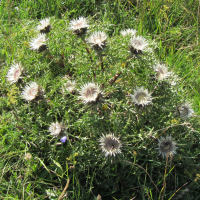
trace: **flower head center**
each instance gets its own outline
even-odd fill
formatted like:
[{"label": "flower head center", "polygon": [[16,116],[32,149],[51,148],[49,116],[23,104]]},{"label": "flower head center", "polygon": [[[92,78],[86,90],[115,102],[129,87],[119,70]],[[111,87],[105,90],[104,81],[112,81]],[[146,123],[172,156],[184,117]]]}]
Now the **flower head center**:
[{"label": "flower head center", "polygon": [[161,147],[159,148],[163,149],[161,150],[167,153],[168,152],[173,150],[173,143],[172,142],[167,140],[168,141],[164,141],[161,143]]},{"label": "flower head center", "polygon": [[101,44],[101,38],[100,37],[96,37],[94,40],[96,44]]},{"label": "flower head center", "polygon": [[163,80],[165,77],[164,73],[158,73],[158,80]]},{"label": "flower head center", "polygon": [[61,127],[58,125],[57,124],[54,128],[55,135],[56,133],[58,135],[61,131]]},{"label": "flower head center", "polygon": [[142,103],[146,101],[146,94],[144,93],[140,93],[135,97],[137,98],[139,103]]},{"label": "flower head center", "polygon": [[20,75],[20,70],[19,69],[15,71],[14,74],[14,79],[18,79]]},{"label": "flower head center", "polygon": [[170,147],[170,143],[168,142],[166,142],[163,144],[162,145],[165,150],[168,150]]},{"label": "flower head center", "polygon": [[43,44],[43,40],[41,39],[40,39],[35,43],[40,46],[41,44],[42,42]]},{"label": "flower head center", "polygon": [[187,116],[188,114],[188,109],[185,107],[183,107],[182,114],[183,116]]},{"label": "flower head center", "polygon": [[75,29],[81,29],[83,25],[83,22],[77,22],[74,26]]},{"label": "flower head center", "polygon": [[165,73],[163,69],[159,69],[159,74],[164,74]]},{"label": "flower head center", "polygon": [[140,41],[136,41],[133,43],[137,46],[141,46],[141,42]]},{"label": "flower head center", "polygon": [[95,88],[88,88],[85,95],[86,95],[87,98],[93,98],[96,92]]},{"label": "flower head center", "polygon": [[37,89],[31,89],[29,93],[30,96],[36,96],[38,91]]},{"label": "flower head center", "polygon": [[113,151],[118,148],[119,148],[119,142],[116,140],[114,140],[111,138],[109,139],[105,142],[105,144],[104,148],[108,151]]}]

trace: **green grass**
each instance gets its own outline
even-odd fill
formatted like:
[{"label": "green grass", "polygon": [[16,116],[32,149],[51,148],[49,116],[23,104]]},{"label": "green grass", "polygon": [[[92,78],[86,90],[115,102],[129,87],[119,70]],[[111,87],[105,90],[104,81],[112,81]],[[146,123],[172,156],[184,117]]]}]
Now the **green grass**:
[{"label": "green grass", "polygon": [[[199,179],[199,137],[200,125],[199,121],[200,105],[199,40],[199,1],[193,0],[188,2],[179,0],[155,1],[146,0],[142,1],[63,1],[59,0],[55,1],[8,1],[2,0],[0,4],[1,23],[0,32],[0,70],[1,74],[0,91],[0,145],[1,149],[0,176],[0,198],[5,199],[58,199],[70,178],[64,199],[96,199],[99,193],[103,200],[118,199],[183,199],[200,199],[199,188],[200,184]],[[92,48],[69,30],[69,21],[80,16],[88,17],[90,27],[86,37],[96,30],[103,30],[108,34],[107,47],[103,53],[103,71],[101,67],[101,58]],[[130,55],[128,49],[130,38],[121,36],[120,31],[126,28],[132,28],[137,30],[137,34],[143,36],[148,40],[153,51],[134,59],[126,60]],[[48,53],[40,53],[30,50],[29,42],[38,35],[36,29],[40,19],[51,17],[52,29],[48,36]],[[83,84],[89,82],[95,82],[100,86],[103,93],[103,101],[97,105],[89,106],[83,104],[79,98],[79,90]],[[102,152],[98,141],[101,136],[112,132],[122,141],[122,154],[115,157],[106,158]],[[152,67],[157,60],[166,64],[178,77],[177,85],[173,87],[166,82],[161,83],[153,79],[155,73]],[[168,163],[159,155],[157,138],[171,134],[177,144],[177,154],[172,158],[168,157]],[[21,98],[21,93],[28,82],[35,81],[45,90],[45,98],[37,102],[27,102]],[[142,86],[152,93],[153,103],[143,108],[139,108],[131,102],[130,95],[137,86]],[[5,79],[12,62],[20,62],[24,68],[26,73],[21,81],[12,85]],[[60,144],[59,138],[53,138],[48,131],[50,124],[57,121],[62,122],[67,128],[67,134],[68,138],[66,144]],[[190,101],[195,112],[194,116],[185,120],[179,117],[177,110],[184,101]],[[63,75],[69,75],[77,84],[75,93],[62,95]],[[122,72],[113,85],[109,83],[118,72]],[[32,159],[23,159],[28,152],[32,155]],[[86,48],[91,51],[88,55]]]}]

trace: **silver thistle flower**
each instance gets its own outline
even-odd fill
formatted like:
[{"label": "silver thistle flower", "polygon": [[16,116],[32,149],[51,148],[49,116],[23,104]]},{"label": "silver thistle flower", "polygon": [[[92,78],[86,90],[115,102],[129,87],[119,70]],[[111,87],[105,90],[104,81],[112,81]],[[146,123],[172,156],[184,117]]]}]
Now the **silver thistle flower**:
[{"label": "silver thistle flower", "polygon": [[110,134],[104,135],[103,133],[103,135],[99,140],[101,148],[103,153],[105,153],[106,158],[108,155],[113,156],[117,155],[115,154],[119,154],[121,153],[121,149],[120,149],[122,145],[119,139],[120,138],[115,137],[114,134]]},{"label": "silver thistle flower", "polygon": [[31,40],[30,45],[31,48],[30,49],[39,51],[40,52],[46,49],[47,48],[46,41],[47,41],[46,39],[46,35],[44,34],[39,34],[38,37]]},{"label": "silver thistle flower", "polygon": [[49,128],[49,131],[51,135],[57,137],[61,132],[63,128],[62,124],[61,124],[57,122],[56,123],[52,123]]},{"label": "silver thistle flower", "polygon": [[133,104],[134,102],[135,104],[144,106],[150,104],[152,101],[151,93],[149,93],[147,89],[143,89],[143,87],[139,88],[138,86],[134,91],[134,92],[133,96],[131,93],[130,95],[133,100]]},{"label": "silver thistle flower", "polygon": [[31,101],[35,99],[36,97],[41,96],[42,96],[44,92],[40,86],[35,82],[31,82],[28,86],[27,84],[21,95],[23,99],[25,99],[27,101]]},{"label": "silver thistle flower", "polygon": [[125,36],[129,35],[127,36],[135,36],[137,31],[129,28],[130,29],[127,29],[120,31],[121,35],[125,37]]},{"label": "silver thistle flower", "polygon": [[169,77],[171,73],[170,71],[169,73],[167,66],[163,64],[157,64],[157,65],[153,67],[154,71],[156,71],[157,72],[156,77],[157,80],[161,81]]},{"label": "silver thistle flower", "polygon": [[192,108],[190,103],[186,103],[181,106],[179,108],[180,117],[183,118],[188,118],[193,116],[194,110]]},{"label": "silver thistle flower", "polygon": [[105,32],[101,31],[96,31],[98,32],[94,32],[88,39],[87,42],[91,44],[95,50],[102,50],[103,48],[104,46],[105,48],[105,43],[107,38],[107,34],[106,36]]},{"label": "silver thistle flower", "polygon": [[158,144],[159,156],[160,154],[164,157],[162,158],[167,157],[168,153],[171,157],[172,156],[176,153],[176,142],[174,142],[172,137],[170,136],[166,136],[166,138],[162,137],[159,139],[158,140]]},{"label": "silver thistle flower", "polygon": [[148,44],[148,42],[141,36],[136,36],[138,37],[134,36],[136,37],[132,37],[130,41],[130,52],[133,54],[141,54],[145,49]]},{"label": "silver thistle flower", "polygon": [[14,83],[18,81],[21,77],[20,77],[23,71],[23,68],[20,63],[16,63],[18,64],[13,64],[8,72],[7,76],[7,80],[12,83]]},{"label": "silver thistle flower", "polygon": [[101,96],[101,91],[99,87],[99,86],[94,83],[87,83],[81,87],[81,90],[79,90],[80,96],[79,98],[86,104],[87,103],[94,103],[98,101]]},{"label": "silver thistle flower", "polygon": [[46,33],[50,32],[51,28],[52,28],[50,24],[50,20],[51,19],[48,18],[40,20],[40,25],[37,26],[37,30],[41,31],[39,32],[42,33]]},{"label": "silver thistle flower", "polygon": [[87,29],[89,26],[87,20],[87,18],[81,17],[78,18],[80,19],[74,19],[70,21],[70,27],[69,29],[73,30],[75,34],[79,35],[85,33]]},{"label": "silver thistle flower", "polygon": [[[67,82],[63,83],[62,89],[62,93],[65,94],[67,90],[70,94],[71,92],[72,94],[75,89],[76,84],[75,81],[68,80]],[[64,79],[66,79],[65,76]]]}]

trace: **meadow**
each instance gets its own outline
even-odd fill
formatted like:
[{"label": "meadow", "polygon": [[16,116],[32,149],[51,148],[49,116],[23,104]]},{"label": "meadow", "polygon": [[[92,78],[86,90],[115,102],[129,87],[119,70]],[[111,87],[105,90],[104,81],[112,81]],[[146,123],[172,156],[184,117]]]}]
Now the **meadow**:
[{"label": "meadow", "polygon": [[1,23],[0,30],[0,73],[0,199],[51,199],[68,199],[127,200],[134,199],[151,200],[200,199],[200,141],[199,137],[200,125],[199,119],[200,111],[200,79],[199,60],[200,50],[199,39],[200,1],[196,0],[183,1],[179,0],[154,1],[150,0],[109,0],[105,1],[71,0],[16,1],[2,0],[0,4]]}]

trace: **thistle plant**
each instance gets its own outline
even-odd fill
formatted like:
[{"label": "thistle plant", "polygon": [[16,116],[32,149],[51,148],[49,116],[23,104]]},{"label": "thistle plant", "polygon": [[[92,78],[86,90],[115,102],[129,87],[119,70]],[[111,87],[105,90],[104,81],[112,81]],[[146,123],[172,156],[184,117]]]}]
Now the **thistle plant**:
[{"label": "thistle plant", "polygon": [[[168,154],[172,155],[170,166],[178,166],[179,158],[188,156],[181,149],[187,148],[187,142],[181,138],[189,137],[192,144],[195,137],[199,142],[198,127],[195,123],[196,119],[193,113],[192,104],[182,104],[188,91],[183,90],[179,81],[175,84],[171,84],[169,76],[173,76],[172,64],[160,59],[156,52],[159,44],[150,36],[138,34],[138,26],[113,31],[109,29],[110,21],[94,20],[90,17],[71,18],[64,16],[62,20],[46,18],[34,24],[37,29],[30,26],[20,37],[25,39],[19,42],[14,58],[19,64],[9,69],[13,59],[8,60],[2,72],[8,75],[4,77],[5,87],[9,88],[10,83],[15,84],[22,93],[17,98],[17,106],[10,107],[8,112],[14,111],[10,120],[16,125],[13,129],[24,145],[19,147],[21,152],[31,152],[24,155],[20,162],[25,168],[24,159],[29,159],[32,164],[29,168],[32,175],[26,177],[30,182],[35,177],[45,177],[46,182],[44,186],[43,197],[46,195],[58,197],[62,192],[59,187],[64,188],[67,180],[72,178],[74,180],[67,183],[68,199],[76,199],[74,188],[76,188],[75,181],[85,199],[86,193],[94,187],[95,196],[101,194],[102,200],[108,194],[112,193],[113,188],[120,191],[123,183],[128,192],[136,186],[147,188],[155,194],[154,199],[158,198],[161,191],[164,197],[163,189],[160,183]],[[27,71],[20,86],[16,83],[21,76],[23,68]],[[166,185],[165,192],[167,197],[173,196],[169,189]],[[145,175],[151,170],[150,180]],[[123,198],[121,192],[114,197]],[[181,184],[185,181],[183,177],[179,179]],[[48,48],[48,53],[40,53]],[[138,192],[138,196],[142,200],[142,194]],[[12,142],[17,149],[18,143]],[[114,157],[112,163],[108,157]],[[181,145],[176,151],[176,144]],[[150,170],[148,163],[153,163]],[[13,41],[19,38],[13,36]],[[178,109],[181,115],[176,115]],[[51,179],[52,185],[47,183]],[[50,25],[53,19],[54,26]],[[90,193],[86,195],[91,199]],[[45,101],[37,101],[42,98]],[[27,155],[31,154],[31,160]],[[93,186],[89,187],[89,181]],[[166,63],[161,65],[156,63]],[[159,152],[163,157],[159,156]],[[26,195],[28,199],[28,191]]]}]

